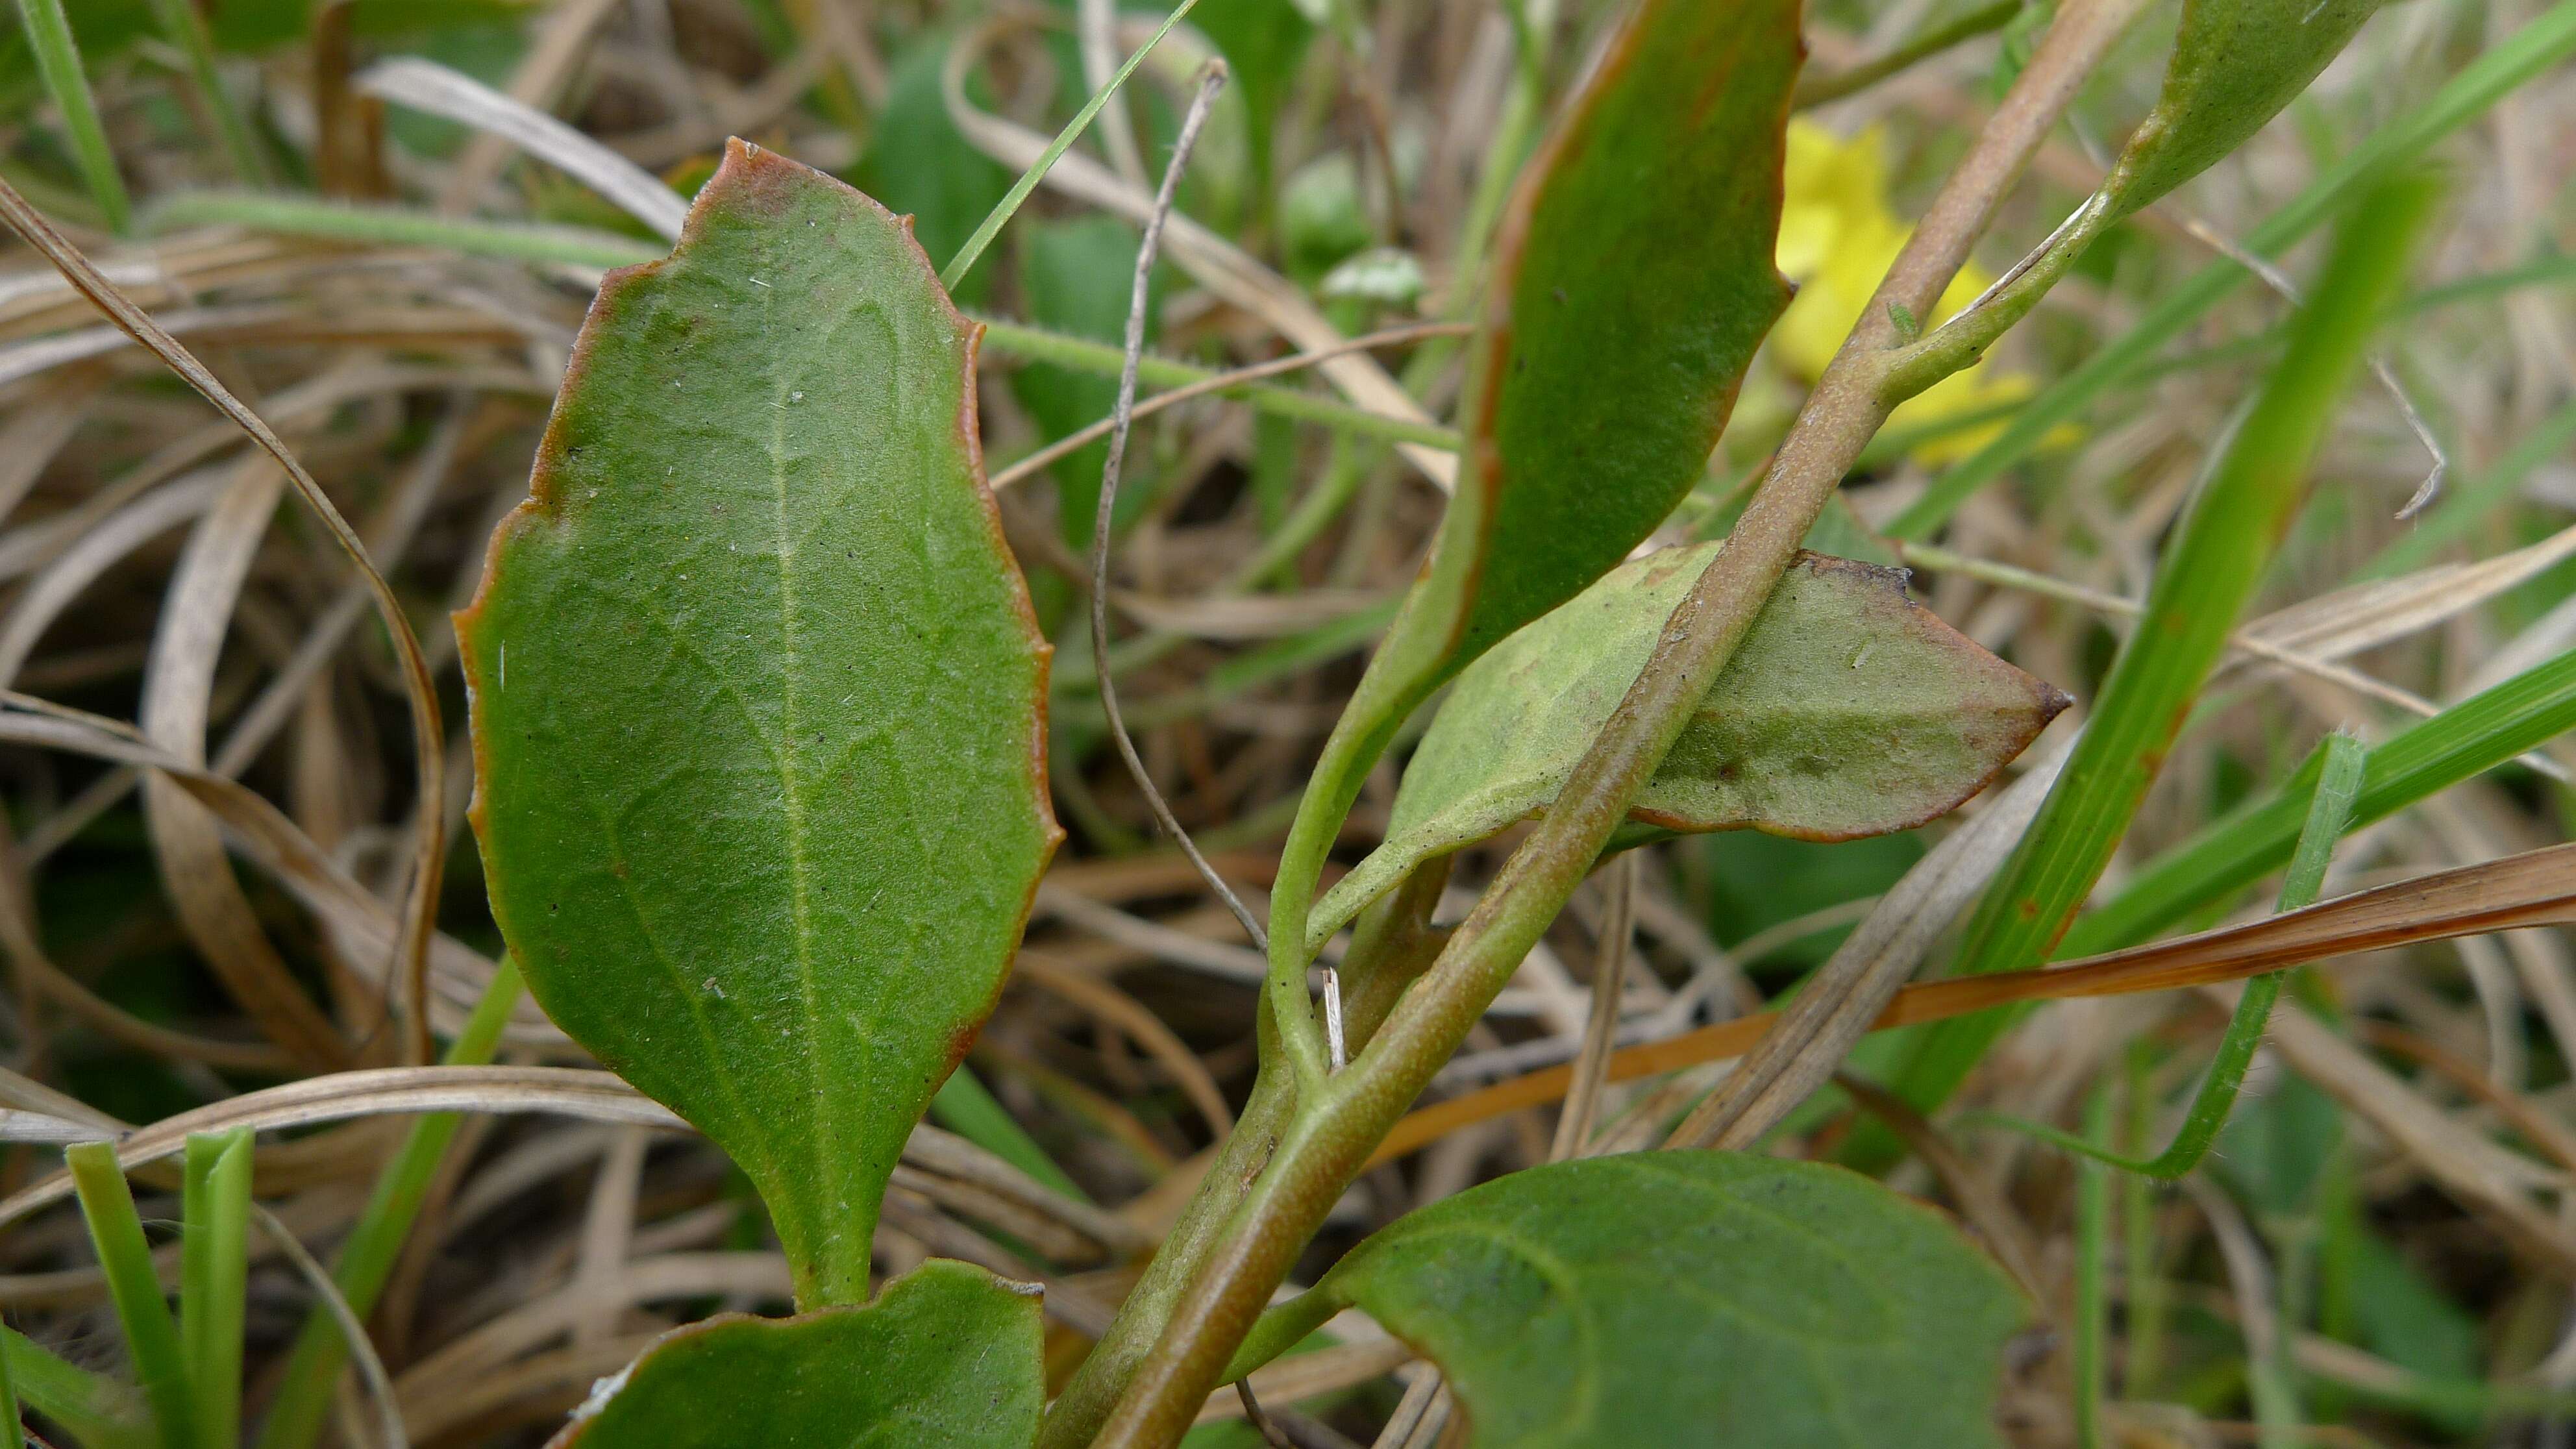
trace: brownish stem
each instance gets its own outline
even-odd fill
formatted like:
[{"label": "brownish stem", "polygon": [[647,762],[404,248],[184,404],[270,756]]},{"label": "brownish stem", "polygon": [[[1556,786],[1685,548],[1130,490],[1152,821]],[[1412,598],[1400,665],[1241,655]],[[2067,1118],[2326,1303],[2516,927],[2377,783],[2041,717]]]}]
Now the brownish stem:
[{"label": "brownish stem", "polygon": [[1247,1331],[1350,1179],[1471,1028],[1578,885],[1733,653],[1836,486],[1890,412],[1884,354],[1904,338],[1890,311],[1926,316],[2067,104],[2146,0],[2084,0],[2066,6],[1972,150],[1948,180],[1790,430],[1746,513],[1662,630],[1654,653],[1545,816],[1365,1052],[1297,1111],[1268,1166],[1243,1199],[1096,1443],[1104,1449],[1167,1449],[1185,1433]]}]

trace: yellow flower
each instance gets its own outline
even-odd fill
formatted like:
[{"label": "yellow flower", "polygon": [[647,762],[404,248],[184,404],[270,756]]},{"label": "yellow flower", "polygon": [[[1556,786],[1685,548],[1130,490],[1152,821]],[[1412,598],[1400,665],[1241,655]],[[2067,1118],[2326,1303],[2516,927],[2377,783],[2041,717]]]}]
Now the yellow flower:
[{"label": "yellow flower", "polygon": [[[1784,205],[1776,252],[1777,267],[1800,289],[1771,335],[1771,347],[1787,369],[1811,383],[1838,349],[1912,232],[1888,207],[1883,135],[1874,127],[1847,141],[1812,121],[1792,117],[1787,134]],[[2000,374],[1981,361],[1931,388],[1894,411],[1888,426],[1897,430],[1920,427],[2016,401],[2034,389],[2028,376]],[[1963,458],[2000,431],[2000,422],[1944,435],[1914,449],[1911,456],[1931,467]],[[1992,282],[1992,276],[1970,262],[1948,287],[1925,327],[1936,326],[1975,298]]]}]

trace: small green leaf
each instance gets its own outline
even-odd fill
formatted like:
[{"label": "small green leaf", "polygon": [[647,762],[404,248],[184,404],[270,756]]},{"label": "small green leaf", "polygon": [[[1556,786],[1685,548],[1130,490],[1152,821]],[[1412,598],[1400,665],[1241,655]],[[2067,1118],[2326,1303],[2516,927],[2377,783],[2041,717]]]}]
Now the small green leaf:
[{"label": "small green leaf", "polygon": [[2241,145],[2307,87],[2384,0],[2187,0],[2174,53],[2157,103],[2131,137],[2103,190],[2115,216],[2125,216],[2148,206]]},{"label": "small green leaf", "polygon": [[1571,1161],[1518,1172],[1414,1212],[1360,1244],[1308,1293],[1263,1317],[1235,1367],[1257,1362],[1336,1310],[1355,1304],[1441,1366],[1471,1415],[1473,1447],[1759,1445],[1766,1449],[1955,1449],[2002,1444],[1993,1422],[2002,1348],[2027,1315],[2004,1274],[1939,1215],[1855,1174],[1822,1165],[1731,1153],[1656,1152]]},{"label": "small green leaf", "polygon": [[739,141],[697,200],[673,257],[611,275],[586,322],[525,503],[496,534],[481,595],[457,621],[472,695],[480,836],[496,917],[541,1005],[577,1042],[722,1144],[763,1192],[807,1308],[862,1298],[878,1202],[905,1137],[991,1007],[1055,839],[1043,773],[1046,654],[977,461],[972,381],[975,328],[953,310],[906,226],[855,190]]},{"label": "small green leaf", "polygon": [[[1909,598],[1901,571],[1808,553],[1794,562],[1676,746],[1632,807],[1631,820],[1659,831],[1691,833],[1748,827],[1809,840],[1846,840],[1910,828],[1946,813],[1980,789],[2069,702],[2061,692],[1991,655]],[[1330,932],[1422,861],[1482,840],[1550,803],[1640,671],[1669,615],[1720,545],[1712,543],[1661,552],[1627,565],[1492,651],[1462,675],[1407,769],[1384,844],[1327,894],[1309,936]]]},{"label": "small green leaf", "polygon": [[935,1259],[887,1285],[875,1302],[778,1320],[730,1314],[682,1327],[658,1339],[625,1373],[603,1383],[548,1449],[728,1449],[749,1444],[774,1449],[1025,1449],[1035,1436],[1043,1400],[1042,1331],[1038,1296],[965,1263]]}]

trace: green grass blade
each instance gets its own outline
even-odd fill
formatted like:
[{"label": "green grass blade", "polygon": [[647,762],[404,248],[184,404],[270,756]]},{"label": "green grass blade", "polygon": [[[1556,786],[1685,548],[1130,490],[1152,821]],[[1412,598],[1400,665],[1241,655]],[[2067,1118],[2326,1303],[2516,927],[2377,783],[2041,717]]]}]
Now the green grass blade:
[{"label": "green grass blade", "polygon": [[235,172],[245,184],[267,185],[276,179],[253,129],[217,73],[211,38],[193,0],[152,0],[152,8],[165,37],[184,55],[193,84],[201,96]]},{"label": "green grass blade", "polygon": [[1001,229],[1016,212],[1056,162],[1080,136],[1144,60],[1195,6],[1198,0],[1181,0],[1147,42],[1132,54],[1057,135],[1040,157],[1025,171],[938,275],[942,287],[953,293]]},{"label": "green grass blade", "polygon": [[[422,1207],[431,1182],[461,1122],[460,1113],[427,1113],[417,1120],[387,1167],[339,1254],[333,1277],[354,1313],[362,1320],[374,1310]],[[293,1346],[280,1388],[258,1441],[259,1449],[310,1449],[329,1417],[333,1393],[348,1353],[338,1323],[319,1307],[310,1313]],[[441,1057],[446,1065],[478,1065],[490,1062],[523,987],[515,959],[505,957],[458,1037]]]},{"label": "green grass blade", "polygon": [[21,15],[42,82],[60,112],[71,151],[86,184],[111,230],[121,235],[132,232],[132,207],[103,128],[62,0],[19,0]]},{"label": "green grass blade", "polygon": [[186,1143],[183,1184],[180,1337],[198,1417],[198,1441],[203,1449],[237,1449],[239,1431],[253,1134],[242,1128],[228,1134],[193,1134]]},{"label": "green grass blade", "polygon": [[[664,248],[621,235],[583,228],[444,217],[408,208],[226,192],[193,192],[172,196],[148,210],[145,229],[153,235],[197,225],[234,225],[260,231],[369,245],[442,247],[463,254],[538,264],[609,268],[639,264],[666,255]],[[1255,381],[1216,392],[1261,410],[1359,436],[1457,451],[1460,437],[1450,428],[1370,412],[1330,397]],[[982,345],[994,354],[1116,377],[1124,364],[1121,348],[1000,319],[977,317],[986,329]],[[1215,370],[1149,354],[1140,359],[1139,379],[1160,389],[1202,382],[1219,375]]]},{"label": "green grass blade", "polygon": [[10,1356],[5,1340],[0,1340],[0,1414],[9,1434],[8,1449],[22,1449],[25,1442],[22,1411],[10,1369]]},{"label": "green grass blade", "polygon": [[[2533,77],[2546,73],[2576,50],[2576,0],[2564,0],[2474,60],[2427,101],[2377,130],[2243,239],[2248,251],[2275,257],[2335,212],[2387,169],[2414,157]],[[2029,401],[1998,437],[1939,479],[1884,530],[1892,537],[1920,541],[1936,531],[1964,500],[2033,453],[2056,428],[2078,416],[2096,398],[2143,367],[2252,273],[2233,261],[2220,259],[2171,289],[2124,337],[2101,349]]]},{"label": "green grass blade", "polygon": [[1036,1180],[1082,1203],[1091,1200],[1010,1114],[970,1070],[961,1063],[942,1086],[931,1103],[930,1114],[947,1129],[1004,1159]]},{"label": "green grass blade", "polygon": [[[2178,1180],[2196,1168],[2214,1144],[2230,1114],[2288,973],[2275,971],[2248,980],[2217,1051],[2181,1127],[2166,1150],[2152,1157],[2126,1156],[2105,1150],[2099,1133],[2080,1138],[2039,1123],[1999,1117],[1983,1118],[1988,1123],[2012,1128],[2078,1154],[2097,1164],[2164,1181]],[[2356,737],[2337,731],[2320,744],[2308,811],[2275,910],[2294,911],[2316,903],[2335,844],[2349,827],[2368,759]]]},{"label": "green grass blade", "polygon": [[[2371,751],[2351,822],[2355,828],[2372,823],[2448,787],[2504,763],[2576,726],[2576,653],[2571,651],[2421,722]],[[2272,798],[2234,813],[2141,868],[2118,896],[2069,930],[2057,954],[2079,957],[2142,942],[2195,912],[2224,902],[2249,882],[2260,879],[2289,859],[2305,813],[2308,785],[2301,777]]]},{"label": "green grass blade", "polygon": [[2078,1449],[2101,1449],[2105,1442],[2102,1405],[2105,1397],[2108,1325],[2108,1270],[2111,1199],[2108,1144],[2113,1096],[2107,1085],[2096,1089],[2086,1108],[2086,1133],[2090,1159],[2079,1166],[2076,1231],[2075,1310],[2071,1364],[2075,1393],[2075,1438]]},{"label": "green grass blade", "polygon": [[366,245],[440,247],[468,255],[544,264],[607,268],[638,264],[664,256],[668,248],[619,234],[578,227],[447,217],[400,206],[359,204],[311,198],[213,191],[179,193],[156,203],[145,214],[146,231],[155,235],[190,226],[233,225],[260,231]]},{"label": "green grass blade", "polygon": [[74,1365],[17,1332],[0,1327],[0,1353],[5,1353],[8,1377],[23,1406],[46,1416],[87,1449],[143,1449],[160,1443],[153,1430],[150,1410],[138,1392],[129,1385]]},{"label": "green grass blade", "polygon": [[[2222,452],[2156,572],[2145,611],[2093,706],[2087,729],[2041,811],[1970,917],[1954,969],[1962,975],[1989,972],[2048,959],[2110,860],[2302,501],[2311,460],[2338,403],[2359,366],[2380,307],[2401,282],[2412,240],[2432,210],[2433,186],[2410,176],[2379,190],[2339,232],[2336,248],[2294,325],[2291,344]],[[1908,1100],[1927,1110],[1944,1100],[2014,1018],[2005,1012],[1986,1012],[1942,1023],[1925,1034],[1895,1084]],[[1898,1146],[1882,1129],[1855,1143],[1864,1160],[1885,1160]]]},{"label": "green grass blade", "polygon": [[194,1414],[187,1367],[177,1330],[159,1284],[142,1224],[112,1144],[95,1142],[71,1146],[64,1154],[121,1324],[164,1449],[194,1449]]}]

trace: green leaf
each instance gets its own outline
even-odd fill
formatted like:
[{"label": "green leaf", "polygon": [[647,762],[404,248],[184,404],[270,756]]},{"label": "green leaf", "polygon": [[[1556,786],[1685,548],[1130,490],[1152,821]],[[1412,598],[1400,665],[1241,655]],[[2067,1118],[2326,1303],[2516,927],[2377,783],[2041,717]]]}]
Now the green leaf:
[{"label": "green leaf", "polygon": [[1403,638],[1437,625],[1433,646],[1452,670],[1585,588],[1618,563],[1668,515],[1703,471],[1753,352],[1785,306],[1790,291],[1772,264],[1781,203],[1786,108],[1801,56],[1797,5],[1786,0],[1714,5],[1685,0],[1645,0],[1624,25],[1538,159],[1503,220],[1494,276],[1462,411],[1468,442],[1455,496]]},{"label": "green leaf", "polygon": [[904,225],[861,194],[791,161],[733,142],[669,260],[611,274],[585,325],[524,504],[496,534],[481,595],[457,621],[471,688],[479,799],[475,814],[497,919],[539,1002],[577,1042],[722,1144],[763,1192],[807,1308],[862,1298],[878,1201],[906,1135],[991,1008],[1057,832],[1043,778],[1046,654],[982,477],[973,426],[973,326],[953,310]]},{"label": "green leaf", "polygon": [[1240,1372],[1344,1306],[1356,1305],[1442,1366],[1474,1422],[1474,1447],[1760,1445],[1765,1449],[2000,1446],[1993,1415],[2003,1346],[2027,1315],[2005,1275],[1938,1214],[1867,1180],[1830,1166],[1731,1153],[1656,1152],[1558,1163],[1508,1175],[1410,1214],[1354,1248],[1311,1292],[1264,1315],[1234,1366]]},{"label": "green leaf", "polygon": [[776,1449],[1024,1449],[1034,1438],[1043,1401],[1040,1306],[1036,1294],[964,1263],[935,1259],[887,1285],[875,1302],[778,1320],[730,1314],[682,1327],[658,1339],[624,1374],[604,1382],[548,1449],[728,1449],[747,1444]]},{"label": "green leaf", "polygon": [[2103,189],[2115,215],[2127,216],[2153,203],[2243,144],[2307,87],[2384,0],[2187,0],[2173,56],[2157,103],[2129,141]]},{"label": "green leaf", "polygon": [[[1675,747],[1631,807],[1630,820],[1664,834],[1748,828],[1809,840],[1847,840],[1912,828],[1946,813],[1977,792],[2069,702],[2064,694],[1988,653],[1908,597],[1904,572],[1805,552],[1793,563]],[[1641,670],[1670,614],[1721,545],[1710,543],[1660,552],[1616,570],[1577,599],[1504,642],[1463,673],[1405,772],[1384,843],[1324,898],[1309,936],[1327,935],[1419,863],[1487,838],[1550,804]]]}]

